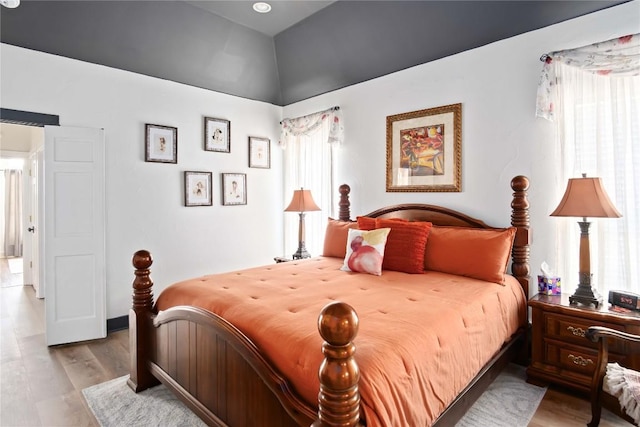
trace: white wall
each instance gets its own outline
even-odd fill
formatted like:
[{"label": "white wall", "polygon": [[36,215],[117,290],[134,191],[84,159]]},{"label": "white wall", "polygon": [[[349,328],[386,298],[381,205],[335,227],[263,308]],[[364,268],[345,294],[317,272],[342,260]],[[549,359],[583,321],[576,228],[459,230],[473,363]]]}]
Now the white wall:
[{"label": "white wall", "polygon": [[[282,155],[277,147],[279,118],[300,116],[339,104],[345,119],[345,140],[338,169],[338,180],[352,185],[352,215],[366,213],[384,205],[409,202],[440,204],[465,211],[495,226],[509,225],[511,193],[509,183],[512,177],[521,173],[531,178],[530,196],[533,231],[532,263],[534,276],[542,259],[554,263],[555,223],[548,216],[559,199],[552,165],[554,156],[553,124],[534,117],[535,95],[541,67],[539,56],[550,51],[579,46],[639,31],[638,0],[616,7],[333,92],[282,108],[275,106],[6,45],[0,45],[0,104],[4,108],[59,115],[63,126],[101,127],[106,129],[107,163],[107,248],[108,318],[125,315],[130,305],[132,273],[131,256],[136,249],[148,248],[156,258],[152,272],[157,292],[171,282],[196,275],[273,262],[271,257],[282,254],[282,211],[285,201],[282,192]],[[463,103],[463,191],[459,193],[385,193],[386,116],[459,102]],[[144,123],[178,126],[178,165],[144,163]],[[183,208],[182,204],[182,171],[205,170],[214,172],[214,207]],[[202,149],[202,116],[231,119],[232,148],[230,154],[206,152]],[[248,206],[223,207],[219,201],[220,172],[248,173]],[[270,137],[272,144],[272,168],[268,170],[247,168],[247,136]]]},{"label": "white wall", "polygon": [[[218,93],[145,76],[2,44],[0,48],[1,65],[0,72],[0,104],[4,108],[59,115],[61,125],[104,128],[106,133],[107,277],[107,317],[112,318],[127,314],[131,303],[131,284],[133,279],[132,254],[141,247],[150,250],[154,256],[152,271],[156,293],[172,282],[190,277],[273,262],[273,257],[282,255],[282,221],[284,205],[281,168],[282,156],[277,144],[282,109],[273,105]],[[178,165],[144,162],[144,135],[145,123],[178,127]],[[213,171],[213,207],[183,207],[183,174],[184,170]],[[231,154],[203,151],[203,116],[222,118],[231,120]],[[220,177],[221,172],[247,173],[248,201],[247,206],[221,206]],[[248,135],[271,138],[272,169],[248,168]]]},{"label": "white wall", "polygon": [[[542,65],[539,59],[542,54],[556,50],[572,48],[640,31],[640,2],[635,1],[409,69],[284,107],[284,117],[295,117],[336,105],[341,107],[345,125],[345,142],[340,153],[341,159],[338,168],[338,182],[351,185],[352,218],[389,204],[414,202],[440,204],[466,212],[496,227],[510,224],[511,178],[520,174],[528,176],[531,182],[529,195],[533,240],[531,255],[532,274],[534,279],[541,261],[546,260],[555,265],[555,222],[548,216],[562,196],[555,191],[556,186],[564,187],[565,183],[557,183],[553,168],[554,150],[554,124],[535,117],[536,91]],[[462,102],[462,173],[463,189],[461,193],[385,193],[386,155],[386,116]],[[577,272],[560,272],[567,284],[577,283]],[[532,280],[531,294],[538,292]]]}]

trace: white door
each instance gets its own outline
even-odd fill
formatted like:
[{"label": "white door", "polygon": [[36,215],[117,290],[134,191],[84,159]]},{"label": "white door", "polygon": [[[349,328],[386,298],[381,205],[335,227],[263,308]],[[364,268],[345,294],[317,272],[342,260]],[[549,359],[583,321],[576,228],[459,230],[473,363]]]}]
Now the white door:
[{"label": "white door", "polygon": [[46,292],[45,304],[47,345],[53,345],[106,337],[105,234],[104,171],[104,130],[96,129],[45,126],[44,163],[44,194],[40,190],[40,201],[44,198],[44,218],[40,215],[40,237],[45,239],[41,247],[40,258]]}]

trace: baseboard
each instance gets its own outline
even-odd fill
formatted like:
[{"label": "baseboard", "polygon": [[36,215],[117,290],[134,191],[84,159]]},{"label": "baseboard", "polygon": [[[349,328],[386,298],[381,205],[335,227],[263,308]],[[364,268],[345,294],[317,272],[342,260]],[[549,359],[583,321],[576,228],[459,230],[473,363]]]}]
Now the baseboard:
[{"label": "baseboard", "polygon": [[121,330],[128,329],[129,327],[129,315],[125,315],[115,318],[107,319],[107,333],[113,332]]}]

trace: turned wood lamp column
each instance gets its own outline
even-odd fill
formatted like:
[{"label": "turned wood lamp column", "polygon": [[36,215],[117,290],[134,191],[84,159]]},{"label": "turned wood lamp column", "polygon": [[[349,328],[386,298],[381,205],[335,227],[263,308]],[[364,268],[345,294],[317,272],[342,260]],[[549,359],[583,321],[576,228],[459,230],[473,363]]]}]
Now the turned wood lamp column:
[{"label": "turned wood lamp column", "polygon": [[588,304],[594,304],[596,308],[602,303],[602,297],[592,289],[591,283],[592,275],[590,271],[590,254],[589,231],[590,222],[587,222],[587,217],[600,217],[617,218],[621,216],[610,200],[603,186],[600,178],[589,178],[583,173],[581,178],[570,179],[564,195],[560,203],[551,216],[580,217],[584,219],[578,222],[581,231],[579,255],[579,284],[575,292],[569,299],[571,304],[579,303]]},{"label": "turned wood lamp column", "polygon": [[310,190],[305,190],[302,188],[299,190],[295,190],[292,200],[289,205],[285,210],[285,212],[299,212],[299,230],[298,235],[299,245],[297,251],[292,255],[293,259],[299,259],[310,258],[310,255],[306,249],[305,244],[305,226],[304,222],[305,212],[310,211],[317,211],[321,210],[315,203],[312,197]]}]

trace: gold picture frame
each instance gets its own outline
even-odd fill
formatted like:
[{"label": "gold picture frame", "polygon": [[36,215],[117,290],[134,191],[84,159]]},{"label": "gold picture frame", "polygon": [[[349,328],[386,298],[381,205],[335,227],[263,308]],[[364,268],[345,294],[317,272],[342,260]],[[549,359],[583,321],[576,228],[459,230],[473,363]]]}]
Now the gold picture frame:
[{"label": "gold picture frame", "polygon": [[386,192],[461,192],[461,127],[462,103],[387,116]]}]

